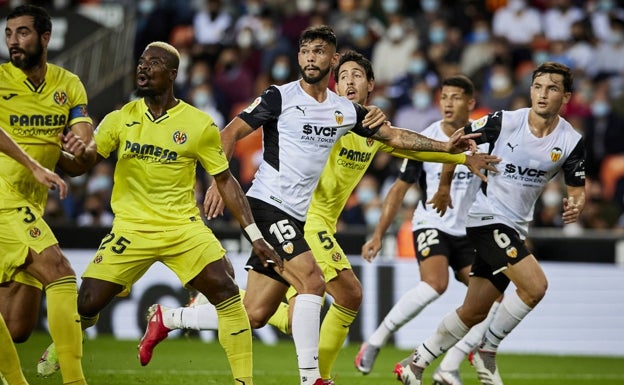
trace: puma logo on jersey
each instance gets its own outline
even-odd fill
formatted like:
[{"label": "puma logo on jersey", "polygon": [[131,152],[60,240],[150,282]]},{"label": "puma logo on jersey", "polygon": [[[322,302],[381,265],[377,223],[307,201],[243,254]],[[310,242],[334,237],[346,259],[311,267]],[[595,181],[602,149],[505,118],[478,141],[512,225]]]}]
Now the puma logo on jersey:
[{"label": "puma logo on jersey", "polygon": [[510,148],[513,153],[514,149],[519,145],[517,144],[514,146],[513,146],[508,142],[507,141],[507,146],[510,147]]},{"label": "puma logo on jersey", "polygon": [[11,93],[7,95],[4,95],[3,98],[5,100],[9,100],[14,97],[19,95],[15,93]]},{"label": "puma logo on jersey", "polygon": [[305,108],[304,108],[300,106],[295,106],[296,109],[302,112],[302,113],[305,117]]},{"label": "puma logo on jersey", "polygon": [[140,124],[140,122],[136,121],[132,121],[134,122],[124,124],[127,126],[125,127],[132,127],[132,126]]}]

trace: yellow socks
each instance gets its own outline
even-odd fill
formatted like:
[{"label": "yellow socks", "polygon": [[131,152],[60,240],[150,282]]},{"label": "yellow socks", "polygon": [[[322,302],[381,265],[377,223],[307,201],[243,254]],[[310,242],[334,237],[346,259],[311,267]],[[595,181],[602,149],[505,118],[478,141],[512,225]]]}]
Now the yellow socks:
[{"label": "yellow socks", "polygon": [[322,378],[327,379],[331,378],[331,370],[348,334],[350,326],[357,315],[357,312],[338,305],[334,303],[330,307],[321,324],[319,346],[319,370]]},{"label": "yellow socks", "polygon": [[0,313],[0,348],[0,372],[9,384],[22,385],[29,385],[25,378],[22,371],[18,354],[16,350],[8,329],[4,320]]},{"label": "yellow socks", "polygon": [[248,317],[239,294],[232,297],[220,303],[215,306],[219,319],[218,338],[226,353],[236,385],[253,385],[252,374],[253,368],[252,345],[252,333]]},{"label": "yellow socks", "polygon": [[77,309],[77,285],[75,276],[66,276],[50,283],[45,289],[47,301],[47,309],[48,321],[51,337],[55,344],[58,359],[64,384],[86,384],[83,373],[81,364],[82,354],[82,333],[80,319]]}]

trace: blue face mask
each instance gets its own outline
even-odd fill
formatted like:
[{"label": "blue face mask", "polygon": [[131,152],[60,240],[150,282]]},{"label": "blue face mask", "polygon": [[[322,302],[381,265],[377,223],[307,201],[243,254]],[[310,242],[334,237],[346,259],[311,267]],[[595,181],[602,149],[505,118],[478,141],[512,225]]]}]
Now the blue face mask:
[{"label": "blue face mask", "polygon": [[278,81],[285,81],[288,77],[289,73],[289,69],[287,65],[279,63],[273,66],[271,71],[272,75],[273,78]]},{"label": "blue face mask", "polygon": [[610,112],[611,108],[609,104],[605,101],[595,101],[591,106],[591,110],[594,117],[601,118],[607,116]]},{"label": "blue face mask", "polygon": [[490,37],[490,35],[488,31],[483,29],[479,30],[475,30],[472,35],[472,41],[475,43],[480,43],[489,41]]},{"label": "blue face mask", "polygon": [[444,28],[439,27],[435,27],[430,30],[428,35],[429,39],[429,41],[433,44],[439,44],[444,42],[446,38],[446,32]]},{"label": "blue face mask", "polygon": [[376,193],[373,189],[369,188],[359,188],[357,191],[357,195],[358,199],[361,204],[366,204],[370,202],[375,198],[376,194]]},{"label": "blue face mask", "polygon": [[383,0],[381,4],[383,11],[388,14],[394,14],[398,12],[400,8],[400,4],[398,0]]},{"label": "blue face mask", "polygon": [[362,38],[366,36],[367,30],[366,31],[366,26],[360,23],[355,23],[350,29],[350,34],[352,38],[357,40]]},{"label": "blue face mask", "polygon": [[424,73],[426,69],[427,64],[426,64],[425,60],[419,59],[413,59],[409,62],[407,70],[409,74],[414,75],[420,75]]},{"label": "blue face mask", "polygon": [[367,210],[366,210],[364,214],[367,226],[376,226],[378,223],[380,219],[381,215],[381,210],[378,208],[371,208]]},{"label": "blue face mask", "polygon": [[428,93],[420,91],[417,91],[413,93],[412,98],[412,102],[415,108],[419,110],[422,110],[426,108],[430,105],[431,101],[431,97]]}]

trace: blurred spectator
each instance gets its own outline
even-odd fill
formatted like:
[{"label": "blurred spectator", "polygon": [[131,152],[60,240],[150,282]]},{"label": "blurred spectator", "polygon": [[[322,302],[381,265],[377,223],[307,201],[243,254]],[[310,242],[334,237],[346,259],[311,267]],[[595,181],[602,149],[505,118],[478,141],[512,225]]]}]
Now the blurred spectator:
[{"label": "blurred spectator", "polygon": [[611,25],[611,32],[608,39],[599,43],[596,48],[595,54],[590,67],[590,75],[603,75],[622,76],[624,71],[624,19],[613,18]]},{"label": "blurred spectator", "polygon": [[495,55],[495,44],[492,38],[488,21],[484,18],[475,20],[472,32],[469,36],[469,43],[462,53],[460,60],[460,72],[467,76],[471,77],[480,69],[492,63]]},{"label": "blurred spectator", "polygon": [[48,224],[53,227],[56,226],[69,225],[73,223],[70,216],[66,214],[62,204],[57,194],[53,192],[49,192],[45,209],[43,217]]},{"label": "blurred spectator", "polygon": [[257,78],[255,84],[255,90],[254,94],[258,95],[271,85],[282,85],[296,79],[299,74],[297,67],[291,60],[292,55],[284,53],[275,55],[268,70],[260,74]]},{"label": "blurred spectator", "polygon": [[584,21],[577,21],[571,25],[571,42],[566,49],[566,55],[571,59],[571,68],[577,75],[580,73],[585,74],[590,66],[595,54],[595,50],[594,39],[589,26]]},{"label": "blurred spectator", "polygon": [[[384,27],[381,22],[371,15],[369,8],[370,2],[355,0],[337,0],[338,11],[331,14],[329,22],[334,29],[338,39],[340,48],[351,48],[356,50],[369,59],[372,55],[372,47],[384,32]],[[398,3],[400,1],[390,0]],[[376,78],[378,77],[376,68]]]},{"label": "blurred spectator", "polygon": [[480,98],[480,102],[492,111],[503,110],[508,110],[512,100],[514,97],[514,87],[513,78],[509,66],[498,62],[491,67],[488,79]]},{"label": "blurred spectator", "polygon": [[585,12],[589,19],[588,21],[591,26],[594,36],[600,41],[609,41],[612,31],[612,27],[611,23],[614,18],[624,19],[624,9],[614,0],[588,0],[584,2],[585,6]]},{"label": "blurred spectator", "polygon": [[556,178],[548,183],[541,195],[540,199],[536,204],[534,220],[533,226],[537,227],[555,227],[559,228],[563,227],[562,211],[563,199],[563,190],[560,178]]},{"label": "blurred spectator", "polygon": [[539,36],[543,33],[541,15],[537,9],[529,5],[526,0],[509,0],[506,6],[497,10],[493,15],[492,24],[492,32],[496,36],[505,38],[511,46],[512,60],[514,65],[519,62],[531,58],[531,51],[529,46],[535,37]]},{"label": "blurred spectator", "polygon": [[[140,56],[144,47],[152,41],[168,41],[171,32],[174,26],[173,21],[175,17],[175,13],[168,9],[166,1],[154,0],[138,0],[136,3],[136,29],[134,45],[134,58],[136,62]],[[158,25],[158,29],[153,27]]]},{"label": "blurred spectator", "polygon": [[189,96],[190,103],[194,106],[211,116],[216,125],[220,128],[223,128],[227,122],[226,121],[222,113],[218,110],[214,92],[211,84],[206,82],[198,85],[191,89]]},{"label": "blurred spectator", "polygon": [[433,70],[427,57],[422,50],[414,50],[411,55],[408,65],[406,74],[400,77],[387,88],[386,95],[392,99],[396,108],[400,108],[406,105],[412,105],[412,100],[411,90],[416,84],[423,81],[428,85],[430,89],[437,89],[439,82],[439,75]]},{"label": "blurred spectator", "polygon": [[432,88],[424,81],[420,81],[414,85],[411,90],[411,104],[398,108],[394,117],[394,122],[395,126],[409,129],[418,132],[422,131],[426,127],[433,122],[442,118],[439,109],[434,102],[434,98]]},{"label": "blurred spectator", "polygon": [[88,226],[111,227],[114,217],[112,213],[107,208],[100,195],[95,193],[92,193],[87,196],[84,203],[83,212],[78,217],[76,222],[78,226]]},{"label": "blurred spectator", "polygon": [[579,21],[585,17],[583,10],[573,5],[571,0],[551,0],[549,8],[545,10],[543,16],[544,34],[546,38],[552,41],[556,40],[565,41],[570,40],[572,33],[572,24]]},{"label": "blurred spectator", "polygon": [[218,107],[223,116],[230,117],[232,108],[236,104],[249,102],[252,97],[254,89],[254,81],[253,77],[246,68],[242,66],[239,53],[238,46],[228,46],[223,48],[216,64],[213,79],[213,83],[219,90],[223,97],[223,105]]},{"label": "blurred spectator", "polygon": [[315,0],[296,0],[294,3],[294,11],[288,14],[286,14],[283,20],[281,31],[283,35],[289,42],[292,47],[297,47],[299,37],[302,31],[309,26],[312,19],[312,14],[316,11],[317,5]]},{"label": "blurred spectator", "polygon": [[211,66],[213,66],[224,43],[228,42],[233,24],[232,16],[228,13],[223,5],[221,0],[205,0],[193,19],[193,27],[196,45],[195,54],[206,58]]},{"label": "blurred spectator", "polygon": [[598,178],[603,159],[608,155],[624,153],[624,119],[612,110],[609,94],[609,82],[608,78],[604,78],[595,87],[591,100],[591,114],[584,122],[585,131],[586,167],[587,177]]},{"label": "blurred spectator", "polygon": [[178,86],[178,96],[184,100],[190,101],[189,95],[191,90],[198,85],[211,82],[212,71],[208,62],[203,59],[199,58],[191,62],[188,71],[187,79],[185,83]]},{"label": "blurred spectator", "polygon": [[[412,52],[418,48],[419,44],[415,31],[402,15],[398,14],[388,15],[389,23],[384,35],[374,47],[372,54],[372,64],[375,71],[375,79],[378,86],[381,87],[388,85],[406,74],[410,63]],[[392,61],[387,59],[392,57]]]},{"label": "blurred spectator", "polygon": [[619,217],[621,213],[613,202],[608,201],[603,197],[602,186],[599,181],[588,179],[587,182],[587,200],[579,221],[582,227],[586,229],[592,229],[607,230],[615,228],[618,222]]}]

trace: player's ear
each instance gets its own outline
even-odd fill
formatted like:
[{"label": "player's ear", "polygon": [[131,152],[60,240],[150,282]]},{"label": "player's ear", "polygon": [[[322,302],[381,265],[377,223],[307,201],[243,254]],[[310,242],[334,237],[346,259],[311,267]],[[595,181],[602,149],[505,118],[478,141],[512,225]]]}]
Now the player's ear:
[{"label": "player's ear", "polygon": [[49,31],[47,31],[40,35],[40,40],[42,45],[44,49],[47,49],[51,36],[51,32]]},{"label": "player's ear", "polygon": [[171,81],[173,81],[177,78],[178,70],[176,69],[170,69],[170,77]]}]

